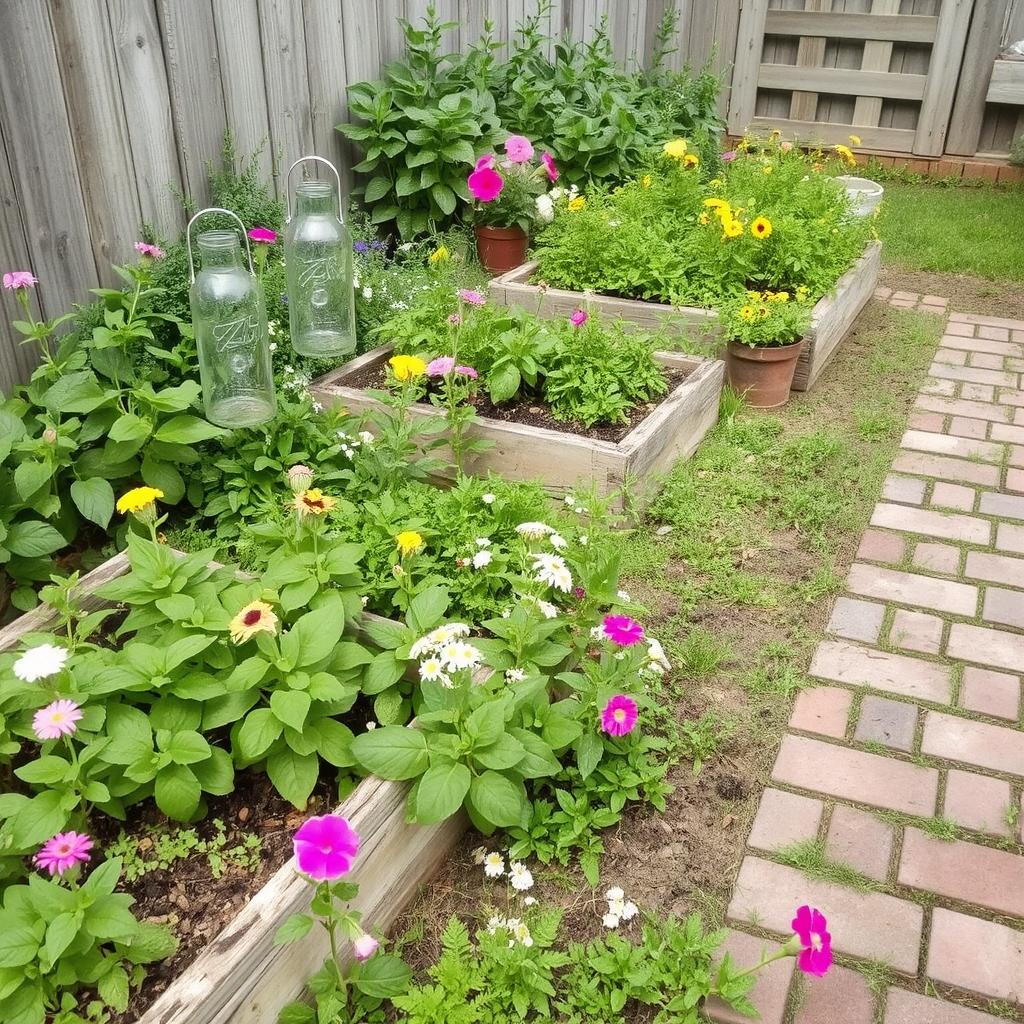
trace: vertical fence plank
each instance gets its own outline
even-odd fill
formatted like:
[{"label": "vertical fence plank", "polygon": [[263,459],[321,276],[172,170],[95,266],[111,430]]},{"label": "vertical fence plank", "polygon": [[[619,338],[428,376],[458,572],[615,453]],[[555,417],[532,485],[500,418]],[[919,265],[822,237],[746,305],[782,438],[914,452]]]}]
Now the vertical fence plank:
[{"label": "vertical fence plank", "polygon": [[343,84],[350,79],[347,72],[345,28],[341,0],[302,0],[306,31],[306,51],[314,152],[330,160],[338,167],[344,190],[350,188],[351,176],[348,153],[345,141],[335,126],[347,119],[347,101]]},{"label": "vertical fence plank", "polygon": [[168,79],[155,7],[152,0],[107,0],[107,9],[117,68],[142,219],[149,224],[164,238],[175,238],[183,225],[182,209],[173,191],[181,191],[182,183],[172,117]]},{"label": "vertical fence plank", "polygon": [[[885,40],[867,40],[864,44],[861,70],[889,72],[893,49],[893,43]],[[882,99],[878,97],[862,96],[856,98],[852,121],[853,125],[879,126],[882,109]],[[899,0],[872,0],[871,14],[899,14]]]},{"label": "vertical fence plank", "polygon": [[311,151],[313,144],[310,113],[311,109],[309,83],[306,71],[307,58],[302,7],[291,0],[258,0],[267,102],[270,119],[270,132],[274,158],[274,175],[278,196],[283,195],[282,176],[291,162]]},{"label": "vertical fence plank", "polygon": [[379,39],[379,63],[383,65],[398,58],[404,50],[404,35],[398,19],[403,17],[408,21],[406,0],[388,0],[388,2],[370,4],[370,15],[377,20]]},{"label": "vertical fence plank", "polygon": [[942,5],[930,60],[930,69],[918,119],[914,150],[917,154],[937,156],[942,154],[957,81],[955,70],[961,67],[974,0],[946,0]]},{"label": "vertical fence plank", "polygon": [[132,246],[137,237],[142,217],[128,137],[120,84],[104,5],[100,11],[71,0],[49,0],[55,42],[61,57],[62,81],[76,163],[79,167],[83,197],[93,252],[102,281],[110,283],[117,279],[108,265],[133,257]]},{"label": "vertical fence plank", "polygon": [[24,0],[5,11],[3,54],[0,63],[0,121],[3,125],[10,167],[26,228],[32,270],[42,283],[40,290],[48,317],[63,311],[71,302],[86,300],[88,288],[96,284],[96,264],[91,247],[88,225],[63,92],[54,37],[44,0]]},{"label": "vertical fence plank", "polygon": [[244,158],[255,155],[264,180],[271,180],[274,162],[270,134],[270,125],[263,60],[254,60],[254,54],[261,54],[263,49],[258,10],[252,0],[216,0],[213,8],[221,84],[223,91],[227,126],[234,138],[238,154]]},{"label": "vertical fence plank", "polygon": [[754,116],[757,96],[757,85],[763,45],[765,16],[768,8],[768,0],[752,0],[741,9],[736,49],[736,66],[733,72],[732,88],[729,107],[728,128],[734,134],[741,134]]},{"label": "vertical fence plank", "polygon": [[[825,59],[826,39],[820,36],[800,36],[798,44],[796,62],[797,66],[808,67],[822,67]],[[814,120],[817,114],[818,102],[818,93],[795,90],[791,93],[789,117],[796,120]],[[832,0],[807,0],[805,10],[819,12],[832,10]]]},{"label": "vertical fence plank", "polygon": [[207,165],[220,152],[227,124],[225,103],[217,46],[215,24],[211,0],[192,0],[187,4],[169,0],[157,0],[176,136],[180,155],[183,189],[195,204],[202,205],[209,197]]}]

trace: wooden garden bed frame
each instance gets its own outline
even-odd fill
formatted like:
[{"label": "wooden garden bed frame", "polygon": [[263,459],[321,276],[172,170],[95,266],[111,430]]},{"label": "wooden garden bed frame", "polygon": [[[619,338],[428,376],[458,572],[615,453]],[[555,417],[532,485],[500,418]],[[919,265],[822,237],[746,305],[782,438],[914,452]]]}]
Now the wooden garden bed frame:
[{"label": "wooden garden bed frame", "polygon": [[[644,491],[679,458],[689,458],[717,419],[724,369],[722,361],[658,351],[654,356],[665,367],[686,371],[687,377],[645,418],[616,443],[547,428],[485,418],[473,429],[474,437],[494,442],[489,450],[469,456],[465,469],[478,475],[492,470],[511,480],[540,480],[551,493],[564,494],[582,483],[595,486],[602,496],[612,495],[628,483]],[[393,349],[384,345],[315,380],[309,388],[315,399],[325,405],[342,406],[355,415],[383,408],[363,387],[350,386],[346,381],[384,363]],[[436,409],[423,403],[410,408],[411,416],[426,417],[440,415]]]},{"label": "wooden garden bed frame", "polygon": [[[530,280],[537,270],[537,262],[528,262],[491,281],[489,287],[492,298],[499,304],[518,306],[543,317],[567,316],[577,308],[595,308],[605,316],[630,322],[649,330],[664,329],[679,335],[699,335],[709,340],[721,338],[715,310],[617,298],[593,293],[582,293],[531,284]],[[793,390],[804,391],[812,387],[836,353],[839,345],[874,292],[880,269],[881,243],[873,240],[853,265],[839,280],[833,293],[820,299],[813,309],[811,325],[805,337],[793,384]]]},{"label": "wooden garden bed frame", "polygon": [[[330,952],[326,933],[317,925],[302,940],[285,946],[273,946],[275,932],[291,914],[308,910],[313,888],[298,875],[292,859],[281,867],[138,1020],[137,1024],[275,1024],[282,1006],[300,997],[307,981]],[[360,836],[360,850],[351,878],[361,889],[352,906],[362,912],[365,929],[382,933],[390,926],[421,884],[430,878],[467,828],[462,813],[434,826],[418,826],[405,823],[405,805],[409,784],[384,781],[370,776],[334,811],[346,817]],[[129,572],[128,557],[122,552],[83,577],[75,591],[82,610],[94,610],[111,604],[94,594],[102,585]],[[0,630],[0,653],[16,646],[25,634],[50,629],[57,615],[41,605]]]}]

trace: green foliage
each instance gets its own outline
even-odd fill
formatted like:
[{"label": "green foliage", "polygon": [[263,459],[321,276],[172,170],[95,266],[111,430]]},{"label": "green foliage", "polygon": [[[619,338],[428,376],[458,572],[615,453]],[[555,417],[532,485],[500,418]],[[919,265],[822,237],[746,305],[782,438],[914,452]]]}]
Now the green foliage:
[{"label": "green foliage", "polygon": [[812,304],[799,293],[792,301],[788,292],[749,291],[727,297],[717,309],[725,336],[750,347],[771,347],[787,345],[801,339],[811,322]]},{"label": "green foliage", "polygon": [[177,862],[194,856],[206,858],[213,878],[220,879],[226,870],[234,868],[249,872],[257,871],[261,862],[262,841],[256,833],[247,833],[234,845],[230,846],[225,825],[221,819],[213,818],[210,822],[214,833],[204,839],[196,828],[148,828],[142,836],[132,836],[122,831],[116,840],[107,847],[108,854],[122,859],[124,880],[130,883],[154,871],[171,869]]},{"label": "green foliage", "polygon": [[1015,138],[1010,148],[1009,161],[1012,166],[1024,166],[1024,132]]}]

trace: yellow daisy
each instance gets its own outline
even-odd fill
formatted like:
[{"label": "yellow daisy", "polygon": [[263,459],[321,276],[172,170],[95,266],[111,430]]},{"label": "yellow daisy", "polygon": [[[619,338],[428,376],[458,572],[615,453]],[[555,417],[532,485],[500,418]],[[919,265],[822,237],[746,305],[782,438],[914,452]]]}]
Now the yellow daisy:
[{"label": "yellow daisy", "polygon": [[447,261],[450,257],[450,252],[445,245],[441,244],[429,255],[428,260],[429,264],[435,264]]},{"label": "yellow daisy", "polygon": [[410,531],[403,531],[396,535],[396,542],[398,549],[403,557],[413,554],[421,548],[424,542],[422,537],[418,532],[409,530]]},{"label": "yellow daisy", "polygon": [[751,321],[755,319],[755,311],[750,305],[744,305],[739,312],[739,316],[746,321]]},{"label": "yellow daisy", "polygon": [[160,489],[147,486],[141,486],[128,491],[119,498],[116,504],[117,511],[122,514],[131,513],[137,515],[150,512],[157,499],[163,499],[164,493]]},{"label": "yellow daisy", "polygon": [[586,201],[584,197],[578,196],[570,200],[567,206],[568,210],[572,212],[580,212],[585,206]]},{"label": "yellow daisy", "polygon": [[641,179],[641,183],[642,187],[646,189],[650,187],[652,183],[652,178],[650,174],[645,174]]},{"label": "yellow daisy", "polygon": [[306,514],[320,516],[330,512],[337,504],[336,499],[325,494],[318,488],[313,488],[301,492],[295,496],[294,507],[301,516]]},{"label": "yellow daisy", "polygon": [[665,143],[663,147],[664,154],[672,159],[683,160],[687,153],[688,145],[686,139],[678,138]]},{"label": "yellow daisy", "polygon": [[768,218],[761,216],[756,218],[751,224],[750,229],[751,234],[757,238],[762,239],[769,237],[773,230],[773,226]]},{"label": "yellow daisy", "polygon": [[743,224],[735,219],[723,220],[723,237],[728,238],[733,238],[738,237],[743,234]]},{"label": "yellow daisy", "polygon": [[699,158],[694,154],[687,154],[682,158],[683,165],[687,168],[696,168],[699,164]]},{"label": "yellow daisy", "polygon": [[845,162],[851,166],[856,165],[856,159],[852,151],[847,147],[840,144],[834,145],[834,150]]},{"label": "yellow daisy", "polygon": [[402,382],[424,376],[428,364],[418,357],[406,355],[397,355],[389,358],[389,364],[396,379]]},{"label": "yellow daisy", "polygon": [[229,624],[230,635],[233,642],[237,644],[244,643],[260,632],[274,633],[279,620],[272,608],[268,603],[261,601],[255,601],[243,607],[234,617]]},{"label": "yellow daisy", "polygon": [[848,137],[851,144],[858,147],[861,146],[862,142],[861,138],[858,135],[852,134]]}]

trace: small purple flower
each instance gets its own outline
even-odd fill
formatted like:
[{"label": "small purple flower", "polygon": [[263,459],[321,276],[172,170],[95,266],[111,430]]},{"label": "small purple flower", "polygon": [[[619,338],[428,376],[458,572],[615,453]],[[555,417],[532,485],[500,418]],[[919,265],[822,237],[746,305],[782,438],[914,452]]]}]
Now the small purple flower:
[{"label": "small purple flower", "polygon": [[462,317],[457,313],[452,313],[447,319],[448,324],[454,327],[459,327],[462,323]]},{"label": "small purple flower", "polygon": [[33,287],[39,280],[29,271],[11,271],[3,274],[3,288],[10,290],[15,290]]},{"label": "small purple flower", "polygon": [[356,253],[364,253],[368,251],[370,247],[366,241],[359,240],[353,243],[353,248]]},{"label": "small purple flower", "polygon": [[735,160],[738,154],[736,150],[728,151],[723,153],[721,157],[722,161],[727,163]]},{"label": "small purple flower", "polygon": [[454,366],[454,372],[472,379],[477,379],[479,375],[475,369],[464,365]]},{"label": "small purple flower", "polygon": [[572,312],[569,319],[573,326],[578,327],[583,325],[588,319],[588,313],[579,307]]},{"label": "small purple flower", "polygon": [[458,297],[465,302],[471,305],[478,306],[483,306],[486,300],[480,292],[468,289],[460,289],[458,292]]},{"label": "small purple flower", "polygon": [[455,367],[454,357],[446,356],[434,358],[427,366],[426,371],[427,376],[436,377],[444,376],[452,372]]},{"label": "small purple flower", "polygon": [[142,256],[156,260],[163,259],[165,255],[164,251],[157,245],[139,241],[134,244],[134,249]]},{"label": "small purple flower", "polygon": [[374,239],[369,244],[370,248],[374,250],[383,250],[387,247],[385,242],[380,240]]}]

